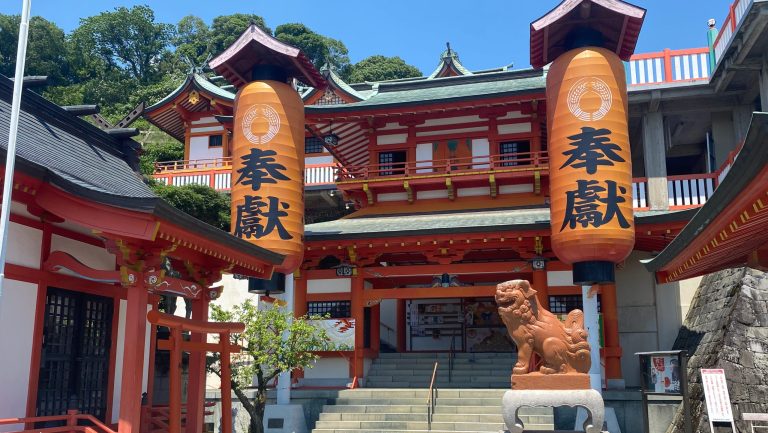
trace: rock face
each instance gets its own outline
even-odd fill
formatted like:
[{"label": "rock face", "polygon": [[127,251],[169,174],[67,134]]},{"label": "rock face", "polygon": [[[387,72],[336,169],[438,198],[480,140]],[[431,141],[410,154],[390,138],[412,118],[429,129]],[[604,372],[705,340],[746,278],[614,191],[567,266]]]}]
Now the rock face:
[{"label": "rock face", "polygon": [[[738,432],[750,432],[748,423],[741,421],[741,413],[747,412],[768,413],[768,274],[749,268],[738,268],[717,272],[704,278],[696,292],[688,314],[674,345],[675,349],[687,350],[689,354],[688,377],[690,388],[692,423],[694,432],[708,432],[709,428],[699,368],[721,368],[725,371]],[[667,433],[683,431],[682,407],[676,415]]]}]

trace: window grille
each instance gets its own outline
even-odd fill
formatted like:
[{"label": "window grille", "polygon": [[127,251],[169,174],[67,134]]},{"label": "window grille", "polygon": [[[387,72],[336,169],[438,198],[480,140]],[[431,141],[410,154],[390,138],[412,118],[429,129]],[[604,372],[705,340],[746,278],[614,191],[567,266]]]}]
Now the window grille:
[{"label": "window grille", "polygon": [[347,318],[351,317],[351,301],[322,301],[318,302],[307,302],[307,311],[309,316],[324,316],[328,315],[334,319]]},{"label": "window grille", "polygon": [[323,153],[323,149],[324,149],[322,140],[316,137],[306,137],[305,140],[305,154]]},{"label": "window grille", "polygon": [[502,155],[501,160],[504,161],[501,166],[510,166],[527,165],[531,163],[527,161],[518,161],[521,159],[526,159],[530,158],[530,141],[521,141],[516,141],[501,142],[499,145],[500,147],[499,151]]},{"label": "window grille", "polygon": [[208,146],[211,147],[222,147],[223,143],[223,136],[221,135],[211,135],[210,137],[209,135]]},{"label": "window grille", "polygon": [[[579,309],[583,310],[583,302],[582,295],[559,295],[555,296],[549,296],[549,310],[554,314],[566,314],[575,309]],[[601,313],[601,295],[597,294],[598,313]]]}]

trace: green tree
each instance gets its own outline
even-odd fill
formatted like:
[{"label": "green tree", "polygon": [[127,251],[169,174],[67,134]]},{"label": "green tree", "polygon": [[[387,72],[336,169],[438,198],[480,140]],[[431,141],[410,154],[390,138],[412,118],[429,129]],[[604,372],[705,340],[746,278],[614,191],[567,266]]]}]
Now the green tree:
[{"label": "green tree", "polygon": [[211,26],[210,35],[211,51],[215,56],[221,53],[239,38],[252,22],[266,32],[271,35],[272,31],[266,24],[263,18],[257,15],[237,13],[236,14],[226,15],[215,17]]},{"label": "green tree", "polygon": [[297,23],[289,23],[278,26],[275,30],[275,37],[280,40],[287,43],[300,48],[315,66],[318,70],[326,63],[331,65],[342,77],[346,77],[350,64],[347,47],[341,41],[321,35],[313,31],[303,24]]},{"label": "green tree", "polygon": [[184,159],[184,145],[176,140],[156,143],[149,143],[143,146],[142,153],[140,157],[140,161],[142,174],[149,176],[153,174],[154,170],[154,163],[159,162],[178,161]]},{"label": "green tree", "polygon": [[98,58],[111,69],[120,70],[143,83],[151,82],[163,75],[158,67],[162,57],[169,54],[168,48],[174,32],[174,25],[156,22],[154,12],[149,6],[140,5],[131,8],[119,7],[113,11],[82,19],[80,25],[73,33],[73,37],[86,52],[86,55]]},{"label": "green tree", "polygon": [[198,219],[222,230],[229,231],[230,227],[230,200],[229,196],[218,192],[209,186],[192,184],[179,187],[153,183],[152,186],[153,191],[171,205]]},{"label": "green tree", "polygon": [[[319,318],[311,317],[293,318],[291,313],[276,306],[260,309],[250,300],[246,300],[243,304],[234,306],[231,310],[225,310],[215,304],[211,306],[213,320],[223,322],[243,322],[246,328],[242,334],[235,334],[231,336],[233,343],[241,345],[243,349],[241,353],[233,356],[231,382],[233,391],[250,416],[249,433],[263,433],[263,418],[267,397],[267,384],[281,373],[308,367],[317,359],[317,355],[312,351],[323,345],[328,339],[324,332],[311,324],[310,320]],[[249,399],[245,392],[246,388],[250,388],[255,379],[256,388],[255,400]],[[214,357],[209,368],[213,373],[221,375],[218,360]],[[285,333],[287,338],[282,338]]]},{"label": "green tree", "polygon": [[178,23],[176,27],[176,32],[173,43],[176,48],[176,54],[187,58],[193,62],[195,66],[201,66],[211,52],[211,31],[208,26],[200,17],[189,15],[182,18]]},{"label": "green tree", "polygon": [[407,64],[404,60],[399,57],[388,57],[380,55],[374,55],[362,60],[351,67],[350,82],[379,81],[389,80],[422,76],[421,71],[414,66]]},{"label": "green tree", "polygon": [[[27,54],[25,65],[25,75],[48,75],[51,84],[61,85],[66,83],[69,78],[69,71],[67,55],[67,42],[63,30],[51,22],[39,16],[30,18]],[[15,72],[15,66],[20,20],[20,15],[0,15],[0,73],[7,76],[12,77]]]}]

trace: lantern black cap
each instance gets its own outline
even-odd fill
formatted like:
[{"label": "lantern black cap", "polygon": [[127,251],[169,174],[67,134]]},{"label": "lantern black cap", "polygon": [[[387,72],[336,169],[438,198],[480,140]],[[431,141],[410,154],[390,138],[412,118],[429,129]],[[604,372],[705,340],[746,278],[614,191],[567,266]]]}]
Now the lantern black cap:
[{"label": "lantern black cap", "polygon": [[605,261],[586,261],[586,262],[573,263],[573,281],[575,285],[588,285],[610,283],[615,282],[615,266],[613,262]]}]

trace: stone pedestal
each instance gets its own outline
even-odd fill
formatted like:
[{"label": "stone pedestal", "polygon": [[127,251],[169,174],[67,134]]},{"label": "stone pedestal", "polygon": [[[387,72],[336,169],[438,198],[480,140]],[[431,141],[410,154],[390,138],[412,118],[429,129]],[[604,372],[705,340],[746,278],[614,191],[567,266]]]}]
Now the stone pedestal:
[{"label": "stone pedestal", "polygon": [[587,416],[584,422],[584,432],[589,433],[600,433],[604,422],[605,412],[604,403],[600,393],[591,389],[586,390],[512,390],[505,393],[503,399],[503,418],[510,433],[523,433],[524,425],[517,415],[518,410],[522,407],[556,407],[560,406],[581,407],[587,410]]},{"label": "stone pedestal", "polygon": [[308,433],[302,405],[298,404],[290,404],[288,405],[266,405],[263,423],[265,433]]}]

